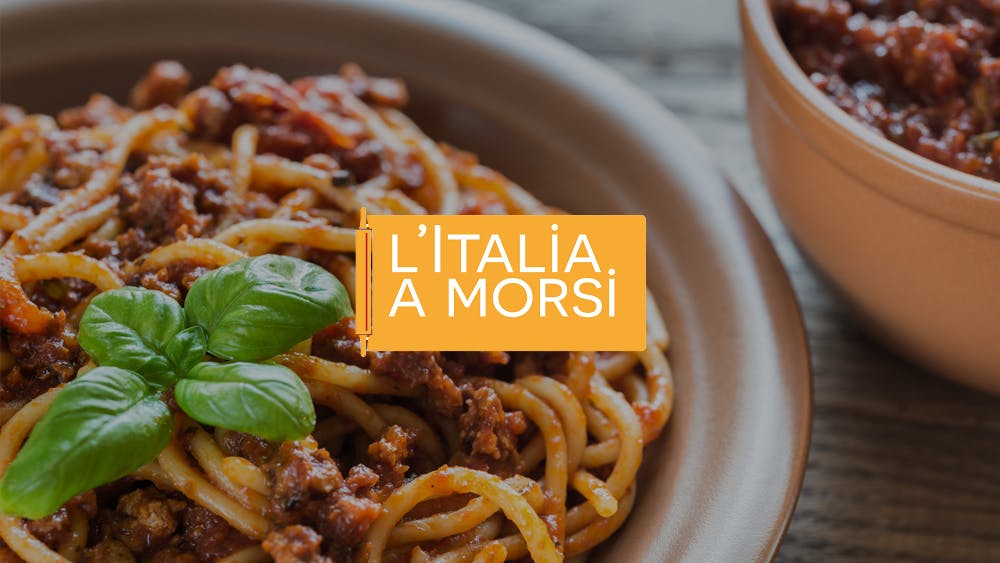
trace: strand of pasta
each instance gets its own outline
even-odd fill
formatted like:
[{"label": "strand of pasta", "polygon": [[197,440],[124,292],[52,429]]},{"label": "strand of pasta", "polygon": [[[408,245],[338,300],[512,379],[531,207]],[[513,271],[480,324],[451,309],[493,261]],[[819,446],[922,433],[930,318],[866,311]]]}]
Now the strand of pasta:
[{"label": "strand of pasta", "polygon": [[566,384],[576,397],[579,402],[585,402],[589,393],[590,383],[593,376],[597,371],[596,355],[591,352],[575,352],[570,354],[567,364]]},{"label": "strand of pasta", "polygon": [[51,117],[44,115],[32,115],[23,121],[5,128],[0,133],[0,193],[18,191],[35,171],[44,166],[48,159],[45,143],[45,135],[58,128],[55,121]]},{"label": "strand of pasta", "polygon": [[113,289],[123,284],[114,272],[98,260],[79,254],[44,253],[38,255],[6,257],[0,255],[0,301],[4,305],[0,310],[0,324],[23,334],[39,334],[45,331],[55,317],[53,313],[38,306],[29,299],[21,282],[64,277],[75,277],[92,283],[102,290]]},{"label": "strand of pasta", "polygon": [[238,502],[213,485],[188,462],[186,453],[178,440],[178,434],[186,428],[184,417],[178,415],[175,430],[175,435],[167,446],[158,456],[157,460],[164,473],[171,479],[174,488],[182,493],[187,497],[221,517],[237,530],[254,539],[262,539],[269,529],[269,524],[264,517],[244,507]]},{"label": "strand of pasta", "polygon": [[[278,209],[269,217],[273,219],[290,219],[296,214],[315,207],[318,197],[314,191],[304,188],[300,188],[288,193],[281,198]],[[275,244],[264,240],[249,240],[244,243],[244,249],[248,255],[259,255],[268,253],[274,248]]]},{"label": "strand of pasta", "polygon": [[69,520],[69,534],[60,543],[58,551],[61,556],[71,561],[77,561],[81,557],[86,546],[89,528],[89,523],[87,517],[77,505],[68,510],[67,516]]},{"label": "strand of pasta", "polygon": [[244,487],[261,495],[267,498],[271,493],[271,488],[268,483],[267,477],[262,469],[245,458],[236,456],[226,456],[221,461],[220,468],[225,477],[238,486]]},{"label": "strand of pasta", "polygon": [[490,543],[481,549],[475,556],[472,563],[500,563],[506,560],[507,556],[507,551],[505,546],[501,543]]},{"label": "strand of pasta", "polygon": [[383,404],[376,404],[371,407],[389,424],[394,424],[416,433],[415,439],[417,447],[426,455],[432,465],[436,466],[445,463],[446,457],[443,445],[431,426],[424,419],[408,409],[397,405]]},{"label": "strand of pasta", "polygon": [[[31,251],[36,253],[63,249],[74,241],[81,238],[97,229],[115,214],[118,208],[119,197],[115,195],[110,195],[88,207],[82,209],[66,217],[56,225],[51,226],[47,232],[30,245]],[[23,232],[19,230],[16,234]]]},{"label": "strand of pasta", "polygon": [[271,556],[264,551],[262,547],[258,545],[248,547],[244,548],[223,558],[219,559],[217,563],[264,563],[272,561]]},{"label": "strand of pasta", "polygon": [[496,392],[504,406],[523,411],[540,431],[544,440],[546,453],[544,478],[541,485],[546,492],[547,505],[544,512],[555,515],[555,528],[552,532],[557,546],[561,548],[565,535],[567,480],[567,451],[565,431],[556,412],[543,401],[523,387],[493,379],[476,379],[475,383],[491,387]]},{"label": "strand of pasta", "polygon": [[459,185],[468,189],[497,194],[508,208],[519,214],[544,214],[549,212],[548,208],[526,190],[508,179],[498,172],[484,166],[476,164],[470,166],[459,162],[453,158],[448,162]]},{"label": "strand of pasta", "polygon": [[339,415],[344,416],[356,422],[370,438],[377,439],[386,426],[385,420],[370,406],[355,394],[336,385],[313,380],[303,380],[314,401],[327,406],[336,411]]},{"label": "strand of pasta", "polygon": [[[595,376],[592,380],[590,399],[599,410],[608,416],[617,428],[619,443],[619,456],[606,482],[607,489],[615,498],[620,499],[634,480],[642,459],[642,429],[637,415],[621,394],[611,389],[601,376]],[[592,504],[587,503],[573,507],[567,514],[567,532],[571,534],[580,530],[597,516],[596,510]]]},{"label": "strand of pasta", "polygon": [[659,435],[671,415],[674,398],[674,388],[672,371],[662,351],[651,344],[648,348],[638,354],[645,368],[648,394],[650,398],[650,402],[642,402],[635,405],[636,410],[643,414],[642,419],[643,435],[645,443],[649,443]]},{"label": "strand of pasta", "polygon": [[583,529],[567,537],[566,556],[571,557],[586,552],[607,539],[624,523],[633,508],[636,494],[636,485],[634,483],[618,503],[618,509],[612,516],[595,519]]},{"label": "strand of pasta", "polygon": [[225,492],[234,498],[247,509],[263,515],[265,510],[266,500],[259,492],[240,485],[231,480],[223,467],[223,463],[226,457],[216,443],[203,429],[196,427],[190,443],[191,453],[212,482]]},{"label": "strand of pasta", "polygon": [[[614,467],[606,483],[607,490],[615,499],[623,499],[627,489],[633,485],[635,475],[641,462],[642,452],[641,428],[638,419],[630,405],[599,376],[593,376],[589,399],[618,426],[618,434],[625,439],[626,448],[619,447]],[[591,502],[576,506],[569,510],[566,517],[566,530],[570,538],[574,538],[574,554],[583,551],[597,544],[604,533],[611,534],[607,530],[615,521],[619,526],[627,515],[617,516],[626,506],[624,500],[619,500],[618,512],[611,516],[612,524],[593,525],[602,521]],[[523,557],[528,553],[523,538],[514,534],[501,539],[511,559]],[[631,504],[627,504],[627,511],[631,509]]]},{"label": "strand of pasta", "polygon": [[[442,538],[463,533],[477,526],[495,514],[500,508],[497,504],[484,497],[475,497],[463,507],[453,511],[441,512],[422,518],[400,522],[392,529],[388,542],[389,547],[438,540]],[[527,477],[517,475],[504,481],[523,497],[535,512],[542,510],[544,499],[541,489],[535,481]]]},{"label": "strand of pasta", "polygon": [[70,277],[86,281],[96,286],[97,290],[101,292],[122,287],[123,283],[116,272],[99,260],[80,254],[58,253],[44,253],[14,257],[13,263],[16,274],[21,283],[55,278]]},{"label": "strand of pasta", "polygon": [[[14,401],[12,402],[0,404],[0,425],[4,424],[18,412],[27,403],[24,401]],[[10,354],[6,352],[0,351],[0,359],[10,356]],[[4,362],[0,362],[0,372],[6,372],[6,368],[2,364]]]},{"label": "strand of pasta", "polygon": [[[0,477],[7,470],[30,431],[47,410],[63,386],[58,386],[49,390],[28,403],[0,428]],[[18,556],[33,563],[67,563],[66,559],[52,550],[29,532],[22,519],[0,513],[0,537]]]},{"label": "strand of pasta", "polygon": [[509,520],[515,524],[524,540],[527,550],[536,562],[559,562],[561,556],[541,519],[522,496],[496,476],[485,472],[467,468],[448,466],[418,477],[394,491],[384,503],[380,515],[372,524],[366,536],[369,563],[380,563],[391,530],[404,515],[417,504],[428,499],[454,494],[471,493],[487,498],[497,504]]},{"label": "strand of pasta", "polygon": [[274,243],[287,243],[298,244],[326,250],[353,253],[355,249],[355,237],[353,229],[282,219],[256,219],[235,224],[215,236],[215,240],[236,248],[245,241],[258,239]]},{"label": "strand of pasta", "polygon": [[[436,542],[431,552],[424,551],[420,546],[400,546],[388,548],[384,553],[384,559],[390,561],[398,561],[404,558],[409,550],[411,563],[415,556],[419,560],[438,561],[456,558],[461,561],[471,562],[477,553],[498,536],[506,524],[503,515],[498,513],[493,515],[464,533],[442,539]],[[440,555],[431,556],[435,552]]]},{"label": "strand of pasta", "polygon": [[134,274],[141,270],[154,271],[164,268],[173,263],[188,261],[220,267],[246,257],[245,254],[229,246],[211,239],[187,239],[156,248],[148,254],[132,263],[127,269],[128,274]]},{"label": "strand of pasta", "polygon": [[16,205],[10,204],[0,203],[0,231],[6,231],[11,232],[22,228],[28,224],[35,216],[31,209]]},{"label": "strand of pasta", "polygon": [[460,209],[458,187],[455,177],[447,160],[437,144],[424,134],[417,125],[400,111],[386,108],[380,114],[392,125],[396,127],[403,141],[413,149],[424,168],[428,173],[428,180],[437,193],[437,204],[436,213],[446,215],[458,213]]},{"label": "strand of pasta", "polygon": [[258,138],[257,128],[249,123],[238,127],[232,135],[231,164],[230,170],[233,180],[234,195],[241,198],[245,195],[250,185],[254,159]]},{"label": "strand of pasta", "polygon": [[331,384],[354,393],[402,396],[410,394],[396,379],[384,376],[375,375],[370,370],[347,364],[326,360],[303,353],[287,353],[276,356],[274,360],[295,372],[303,379]]},{"label": "strand of pasta", "polygon": [[605,483],[589,472],[584,469],[579,469],[572,476],[572,485],[579,492],[589,501],[599,515],[603,517],[608,517],[614,514],[618,508],[617,500]]},{"label": "strand of pasta", "polygon": [[597,364],[597,368],[608,381],[615,381],[632,372],[640,360],[637,354],[630,352],[617,352],[615,353],[599,356],[596,360]]},{"label": "strand of pasta", "polygon": [[634,373],[629,373],[620,379],[616,388],[625,395],[626,399],[635,406],[638,403],[644,403],[649,402],[649,396],[647,384],[640,376]]},{"label": "strand of pasta", "polygon": [[21,254],[31,249],[38,240],[43,239],[45,233],[74,213],[83,209],[110,195],[117,186],[117,181],[134,147],[146,136],[157,129],[177,124],[176,114],[170,110],[154,110],[137,114],[131,118],[115,133],[113,142],[102,156],[99,164],[85,184],[66,195],[57,203],[43,210],[27,225],[13,234],[0,250],[0,256]]},{"label": "strand of pasta", "polygon": [[543,400],[559,414],[566,437],[567,447],[567,474],[573,474],[580,462],[587,442],[586,423],[585,414],[579,402],[568,387],[552,378],[537,375],[519,378],[516,383]]}]

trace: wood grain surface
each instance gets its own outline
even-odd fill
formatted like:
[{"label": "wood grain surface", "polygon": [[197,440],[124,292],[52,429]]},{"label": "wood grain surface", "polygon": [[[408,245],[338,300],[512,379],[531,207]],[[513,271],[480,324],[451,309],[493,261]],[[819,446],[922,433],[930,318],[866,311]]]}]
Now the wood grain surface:
[{"label": "wood grain surface", "polygon": [[698,133],[768,232],[790,275],[804,313],[812,354],[815,394],[812,447],[802,495],[777,561],[970,561],[1000,561],[1000,400],[935,378],[889,353],[865,335],[828,287],[804,261],[782,225],[768,197],[755,161],[746,121],[736,0],[475,0],[479,3],[545,30],[593,55],[657,98]]}]

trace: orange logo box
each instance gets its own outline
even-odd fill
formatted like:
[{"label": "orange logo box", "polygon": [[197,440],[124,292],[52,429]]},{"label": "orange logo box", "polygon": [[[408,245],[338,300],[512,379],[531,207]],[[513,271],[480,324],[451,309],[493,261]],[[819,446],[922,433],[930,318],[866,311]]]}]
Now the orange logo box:
[{"label": "orange logo box", "polygon": [[646,349],[645,217],[612,215],[463,216],[404,215],[362,216],[362,228],[357,231],[357,331],[374,351],[497,350],[578,351],[595,350],[636,351]]}]

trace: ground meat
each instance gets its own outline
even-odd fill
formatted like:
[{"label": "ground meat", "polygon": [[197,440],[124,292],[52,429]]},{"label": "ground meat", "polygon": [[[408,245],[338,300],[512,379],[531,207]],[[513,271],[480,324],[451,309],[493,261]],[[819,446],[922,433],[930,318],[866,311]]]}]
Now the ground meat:
[{"label": "ground meat", "polygon": [[133,87],[130,93],[130,105],[136,110],[145,110],[164,104],[176,106],[189,87],[191,78],[189,72],[179,62],[166,60],[155,63],[144,77]]},{"label": "ground meat", "polygon": [[92,490],[75,497],[54,513],[41,519],[26,521],[29,532],[53,549],[58,549],[68,544],[74,532],[72,528],[71,513],[79,511],[88,519],[94,516],[97,510],[97,496]]},{"label": "ground meat", "polygon": [[462,396],[454,381],[443,372],[434,354],[427,352],[376,352],[368,354],[371,356],[370,367],[373,373],[393,378],[411,389],[416,390],[427,408],[436,413],[445,416],[457,416],[461,410]]},{"label": "ground meat", "polygon": [[510,355],[502,351],[492,351],[486,352],[468,351],[466,352],[446,352],[439,355],[438,361],[445,373],[454,380],[458,380],[468,376],[507,378],[504,372],[510,361]]},{"label": "ground meat", "polygon": [[371,354],[365,357],[361,357],[359,340],[355,330],[355,317],[346,317],[313,335],[312,354],[325,359],[329,360],[367,368],[370,362]]},{"label": "ground meat", "polygon": [[14,367],[0,377],[0,402],[24,401],[32,399],[54,386],[71,380],[77,371],[86,361],[86,355],[81,353],[74,334],[63,329],[65,322],[63,314],[48,333],[37,335],[24,335],[12,332],[5,334],[9,349],[14,359]]},{"label": "ground meat", "polygon": [[171,498],[154,487],[146,487],[129,493],[119,498],[116,509],[104,511],[101,520],[101,537],[113,539],[124,545],[135,554],[148,553],[163,546],[177,532],[182,512],[189,506],[186,502]]},{"label": "ground meat", "polygon": [[138,286],[159,291],[171,297],[182,304],[187,293],[198,278],[208,272],[210,268],[201,265],[196,262],[188,260],[183,260],[171,263],[166,267],[153,272],[137,273],[127,280],[127,285]]},{"label": "ground meat", "polygon": [[406,463],[413,455],[416,435],[413,431],[404,429],[396,425],[391,425],[384,431],[378,440],[370,444],[367,450],[369,459],[367,464],[378,474],[378,481],[373,493],[377,499],[383,500],[395,489],[402,485],[409,467]]},{"label": "ground meat", "polygon": [[844,110],[893,141],[921,155],[954,168],[1000,181],[1000,59],[996,58],[1000,36],[1000,8],[994,3],[971,0],[780,0],[775,9],[777,24],[795,59],[813,82]]},{"label": "ground meat", "polygon": [[258,199],[252,199],[247,203],[238,203],[233,195],[232,177],[227,170],[214,168],[204,156],[193,154],[184,158],[152,157],[131,176],[123,176],[119,186],[121,216],[129,230],[115,239],[115,245],[94,243],[99,254],[111,254],[120,259],[132,260],[160,245],[171,242],[183,236],[208,236],[231,211],[234,219],[255,217],[259,210]]},{"label": "ground meat", "polygon": [[212,140],[221,140],[229,122],[232,109],[232,105],[224,93],[214,87],[202,87],[193,92],[185,98],[184,108],[191,117],[193,128],[194,137]]},{"label": "ground meat", "polygon": [[95,286],[88,282],[75,278],[58,278],[25,284],[25,292],[34,303],[53,312],[68,310],[76,307],[95,291]]},{"label": "ground meat", "polygon": [[362,142],[352,149],[344,153],[341,159],[341,163],[354,177],[357,182],[363,182],[383,173],[383,157],[384,147],[378,140],[368,140]]},{"label": "ground meat", "polygon": [[299,443],[284,443],[273,462],[265,466],[272,482],[272,491],[268,513],[276,529],[295,524],[308,526],[325,538],[327,544],[324,553],[337,561],[345,561],[350,555],[351,549],[359,543],[380,511],[380,504],[370,499],[357,494],[366,492],[351,487],[360,483],[370,483],[369,479],[351,479],[346,482],[326,450],[307,448]]},{"label": "ground meat", "polygon": [[521,411],[505,412],[501,402],[495,391],[488,387],[475,388],[467,384],[462,386],[466,409],[459,418],[460,437],[467,450],[467,455],[462,464],[481,469],[488,470],[501,475],[514,474],[519,461],[518,438],[527,428],[527,421]]},{"label": "ground meat", "polygon": [[228,455],[243,457],[256,464],[260,465],[271,459],[277,451],[277,445],[247,433],[226,430],[221,432],[220,446],[226,451]]},{"label": "ground meat", "polygon": [[408,103],[408,93],[403,80],[388,78],[373,78],[367,75],[359,65],[352,63],[347,63],[340,69],[340,75],[345,81],[350,91],[356,96],[369,103],[397,108],[401,108]]},{"label": "ground meat", "polygon": [[74,129],[117,125],[125,121],[133,114],[130,110],[119,105],[111,98],[102,94],[93,94],[84,106],[64,110],[58,114],[57,121],[62,129]]},{"label": "ground meat", "polygon": [[[461,410],[462,400],[461,393],[450,376],[441,369],[446,365],[458,376],[464,375],[460,365],[443,356],[425,352],[371,352],[365,357],[361,356],[353,318],[346,318],[314,334],[312,353],[322,358],[371,369],[375,373],[396,379],[411,389],[416,390],[424,405],[433,412],[447,416],[457,416]],[[506,361],[506,354],[496,357]]]},{"label": "ground meat", "polygon": [[136,228],[131,228],[111,240],[98,239],[91,237],[84,242],[83,248],[85,253],[89,256],[103,260],[111,266],[116,267],[124,261],[132,261],[156,248],[156,244],[146,238],[145,232]]},{"label": "ground meat", "polygon": [[85,550],[83,559],[83,563],[135,563],[136,559],[130,550],[123,544],[115,540],[105,540],[98,543],[94,546]]},{"label": "ground meat", "polygon": [[250,69],[241,64],[219,70],[210,85],[226,95],[232,107],[228,120],[229,127],[234,127],[240,123],[253,123],[259,126],[258,152],[275,154],[289,158],[300,160],[314,153],[323,153],[352,148],[365,131],[359,122],[322,111],[328,108],[319,105],[321,98],[313,95],[308,99],[277,75],[257,69]]},{"label": "ground meat", "polygon": [[172,177],[165,159],[153,157],[137,171],[134,180],[126,176],[122,178],[121,197],[121,216],[128,226],[143,231],[146,239],[161,244],[172,241],[175,232],[184,225],[193,236],[198,236],[205,230],[211,219],[208,215],[200,215],[194,201],[197,193],[194,187]]},{"label": "ground meat", "polygon": [[152,556],[145,560],[145,563],[200,563],[201,559],[195,554],[185,552],[177,548],[171,547],[156,552]]},{"label": "ground meat", "polygon": [[354,494],[358,496],[370,496],[371,489],[377,485],[380,479],[379,475],[373,470],[367,466],[362,464],[358,464],[351,468],[345,481],[346,488]]},{"label": "ground meat", "polygon": [[62,130],[52,132],[46,136],[46,146],[51,162],[50,172],[47,180],[52,186],[62,189],[71,189],[83,185],[90,177],[95,169],[99,166],[103,152],[107,149],[107,141],[82,131],[72,130]]},{"label": "ground meat", "polygon": [[215,168],[203,155],[193,154],[183,159],[170,159],[165,161],[171,175],[175,179],[193,187],[196,191],[196,206],[201,213],[207,213],[216,216],[230,211],[234,204],[233,197],[233,180],[228,170]]},{"label": "ground meat", "polygon": [[559,375],[568,373],[567,366],[570,356],[568,352],[514,352],[516,359],[515,364],[518,365],[518,372],[515,376],[521,376],[544,373],[547,374]]},{"label": "ground meat", "polygon": [[63,194],[62,190],[48,182],[39,174],[34,174],[26,182],[22,191],[14,201],[15,204],[28,207],[37,212],[58,202]]},{"label": "ground meat", "polygon": [[310,528],[299,525],[292,525],[273,531],[267,536],[262,545],[263,549],[274,558],[275,563],[294,563],[298,562],[315,563],[324,563],[331,560],[321,555],[321,549],[322,537]]},{"label": "ground meat", "polygon": [[200,559],[213,561],[226,556],[253,543],[250,539],[233,528],[223,519],[210,511],[198,505],[191,505],[182,513],[183,531],[180,537],[180,548],[185,551],[197,554]]}]

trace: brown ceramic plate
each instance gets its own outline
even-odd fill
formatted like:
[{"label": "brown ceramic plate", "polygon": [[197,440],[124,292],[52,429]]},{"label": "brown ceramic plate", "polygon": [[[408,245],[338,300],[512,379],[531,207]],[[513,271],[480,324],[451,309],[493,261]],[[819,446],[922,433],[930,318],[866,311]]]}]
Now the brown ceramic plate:
[{"label": "brown ceramic plate", "polygon": [[714,167],[695,138],[659,105],[579,52],[536,31],[480,9],[448,2],[352,1],[241,2],[18,0],[5,2],[2,18],[2,99],[41,112],[81,103],[92,90],[120,95],[153,59],[179,58],[204,81],[217,66],[240,61],[292,76],[335,71],[343,61],[357,61],[372,72],[405,77],[414,95],[413,113],[433,136],[478,153],[485,160],[549,202],[578,213],[643,213],[648,217],[649,281],[672,332],[671,359],[677,378],[677,408],[664,436],[645,451],[638,504],[624,528],[594,556],[594,561],[758,561],[772,558],[795,504],[805,465],[810,423],[811,392],[807,349],[797,306],[783,268],[756,221]]}]

